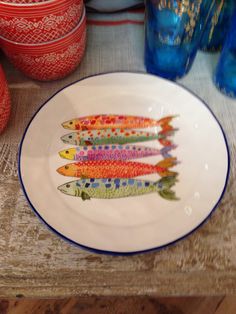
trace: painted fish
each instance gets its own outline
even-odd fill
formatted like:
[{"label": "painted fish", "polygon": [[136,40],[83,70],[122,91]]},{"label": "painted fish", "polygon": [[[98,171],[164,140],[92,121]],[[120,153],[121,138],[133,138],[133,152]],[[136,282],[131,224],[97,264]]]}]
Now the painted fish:
[{"label": "painted fish", "polygon": [[68,164],[57,169],[58,173],[59,173],[65,176],[75,177],[90,178],[117,178],[115,177],[124,178],[130,178],[150,174],[154,173],[158,173],[161,177],[168,176],[174,176],[178,174],[167,170],[177,164],[176,158],[168,158],[159,162],[155,165],[145,163],[128,161],[110,161],[106,160],[98,161],[90,161],[80,162]]},{"label": "painted fish", "polygon": [[153,182],[145,180],[125,179],[116,178],[114,179],[86,179],[78,180],[66,183],[58,187],[58,190],[67,195],[73,196],[80,197],[84,200],[88,200],[92,198],[105,199],[112,199],[143,195],[153,193],[157,193],[163,198],[167,200],[178,200],[174,191],[170,189],[177,181],[176,177],[165,177],[156,182]]},{"label": "painted fish", "polygon": [[140,128],[144,128],[160,126],[163,129],[172,129],[172,125],[171,127],[169,123],[177,116],[168,116],[163,118],[159,120],[143,117],[138,116],[120,115],[109,115],[104,114],[100,115],[94,115],[77,118],[62,123],[62,126],[67,129],[74,130],[97,130],[113,128],[125,129]]},{"label": "painted fish", "polygon": [[125,144],[129,143],[142,142],[154,140],[158,140],[162,145],[167,146],[173,145],[170,141],[165,138],[173,134],[175,130],[171,130],[163,131],[158,133],[154,133],[143,131],[136,130],[118,129],[106,129],[104,130],[80,131],[67,134],[61,137],[61,140],[65,143],[80,146],[98,145],[115,144]]},{"label": "painted fish", "polygon": [[161,155],[164,159],[172,156],[168,153],[177,147],[175,145],[163,147],[162,149],[158,149],[149,147],[132,145],[120,145],[114,144],[112,145],[85,146],[80,146],[61,151],[59,153],[60,157],[70,160],[83,161],[88,161],[111,160],[126,160],[140,158],[144,158],[144,157]]}]

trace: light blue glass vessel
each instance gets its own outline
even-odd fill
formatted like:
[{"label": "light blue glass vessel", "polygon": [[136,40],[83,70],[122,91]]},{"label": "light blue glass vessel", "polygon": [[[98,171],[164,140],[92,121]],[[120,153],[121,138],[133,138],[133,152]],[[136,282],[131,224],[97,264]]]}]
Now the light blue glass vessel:
[{"label": "light blue glass vessel", "polygon": [[200,44],[200,48],[204,51],[219,51],[222,47],[226,37],[229,26],[230,21],[235,7],[235,0],[216,0],[216,3],[213,12],[212,12],[207,24]]},{"label": "light blue glass vessel", "polygon": [[232,18],[232,19],[224,45],[220,57],[216,70],[215,74],[214,79],[215,84],[221,92],[231,97],[236,97],[236,9]]},{"label": "light blue glass vessel", "polygon": [[147,71],[165,78],[174,80],[183,76],[190,70],[198,49],[205,25],[214,7],[215,1],[213,0],[146,0],[145,40],[145,63]]}]

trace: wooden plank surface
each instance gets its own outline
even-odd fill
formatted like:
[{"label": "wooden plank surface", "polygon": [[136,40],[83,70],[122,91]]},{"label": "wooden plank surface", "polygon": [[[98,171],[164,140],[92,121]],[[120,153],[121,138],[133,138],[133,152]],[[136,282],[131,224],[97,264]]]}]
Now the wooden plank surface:
[{"label": "wooden plank surface", "polygon": [[231,154],[231,173],[228,187],[225,196],[214,214],[208,222],[188,238],[162,251],[126,257],[98,255],[80,249],[71,245],[59,238],[45,227],[32,212],[24,196],[17,178],[17,148],[24,129],[36,109],[59,88],[84,76],[101,72],[120,70],[144,71],[143,62],[142,42],[135,40],[136,32],[140,33],[140,28],[131,31],[126,56],[116,53],[117,47],[112,44],[116,35],[116,30],[106,30],[111,54],[116,61],[112,63],[103,59],[105,45],[99,44],[99,51],[96,45],[100,35],[90,28],[87,52],[82,64],[73,74],[63,80],[50,83],[41,83],[28,79],[16,70],[2,56],[2,60],[9,82],[12,99],[12,115],[7,131],[0,137],[0,251],[0,297],[24,296],[31,297],[63,297],[77,295],[123,296],[162,295],[166,296],[193,295],[222,295],[236,293],[236,170],[236,139],[236,103],[218,92],[212,83],[211,77],[217,60],[217,55],[199,54],[189,75],[179,82],[196,93],[206,101],[219,119],[226,133],[229,142]]}]

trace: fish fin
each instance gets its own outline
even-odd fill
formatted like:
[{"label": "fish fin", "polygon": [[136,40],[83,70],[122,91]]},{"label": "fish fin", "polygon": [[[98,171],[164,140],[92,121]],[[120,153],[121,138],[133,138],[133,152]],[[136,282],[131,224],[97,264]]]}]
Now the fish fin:
[{"label": "fish fin", "polygon": [[93,145],[92,144],[92,142],[88,140],[85,140],[86,147],[87,146]]},{"label": "fish fin", "polygon": [[179,200],[178,196],[177,198],[174,191],[170,189],[172,188],[171,187],[175,185],[178,180],[177,180],[176,176],[167,176],[169,177],[165,177],[160,180],[156,182],[157,190],[158,194],[163,198],[167,200]]},{"label": "fish fin", "polygon": [[163,158],[170,158],[171,156],[169,153],[170,151],[177,148],[177,145],[169,145],[171,146],[167,146],[163,147],[160,151],[160,155],[161,154]]},{"label": "fish fin", "polygon": [[166,138],[168,136],[172,136],[176,133],[175,132],[179,130],[178,128],[172,128],[170,129],[163,129],[159,132],[157,133],[159,134],[161,138]]},{"label": "fish fin", "polygon": [[90,200],[91,198],[90,197],[86,192],[82,191],[81,196],[81,198],[84,202],[86,200]]},{"label": "fish fin", "polygon": [[161,127],[162,130],[172,130],[173,128],[170,124],[170,122],[175,118],[179,116],[177,115],[171,115],[173,116],[168,116],[161,119],[157,121],[157,125]]},{"label": "fish fin", "polygon": [[165,170],[157,173],[162,177],[177,177],[178,175],[178,173],[176,172]]},{"label": "fish fin", "polygon": [[178,196],[177,198],[174,191],[170,190],[162,190],[164,191],[160,191],[159,194],[161,197],[167,200],[179,200]]},{"label": "fish fin", "polygon": [[162,171],[158,172],[158,173],[161,178],[170,177],[176,177],[178,176],[178,172],[166,170]]},{"label": "fish fin", "polygon": [[177,158],[175,157],[169,157],[171,158],[167,158],[157,163],[156,166],[158,168],[162,168],[167,169],[173,167],[177,164]]}]

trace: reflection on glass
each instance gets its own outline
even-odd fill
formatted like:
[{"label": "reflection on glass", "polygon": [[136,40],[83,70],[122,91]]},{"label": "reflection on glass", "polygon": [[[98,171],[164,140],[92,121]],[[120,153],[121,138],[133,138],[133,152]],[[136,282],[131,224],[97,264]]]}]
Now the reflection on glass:
[{"label": "reflection on glass", "polygon": [[187,73],[191,67],[197,51],[205,25],[210,14],[214,7],[215,0],[146,0],[145,45],[145,63],[148,72],[170,79],[175,79],[181,77]]},{"label": "reflection on glass", "polygon": [[229,26],[230,21],[235,5],[235,0],[216,0],[216,3],[207,24],[200,44],[200,48],[205,51],[217,51],[221,49],[225,39]]}]

